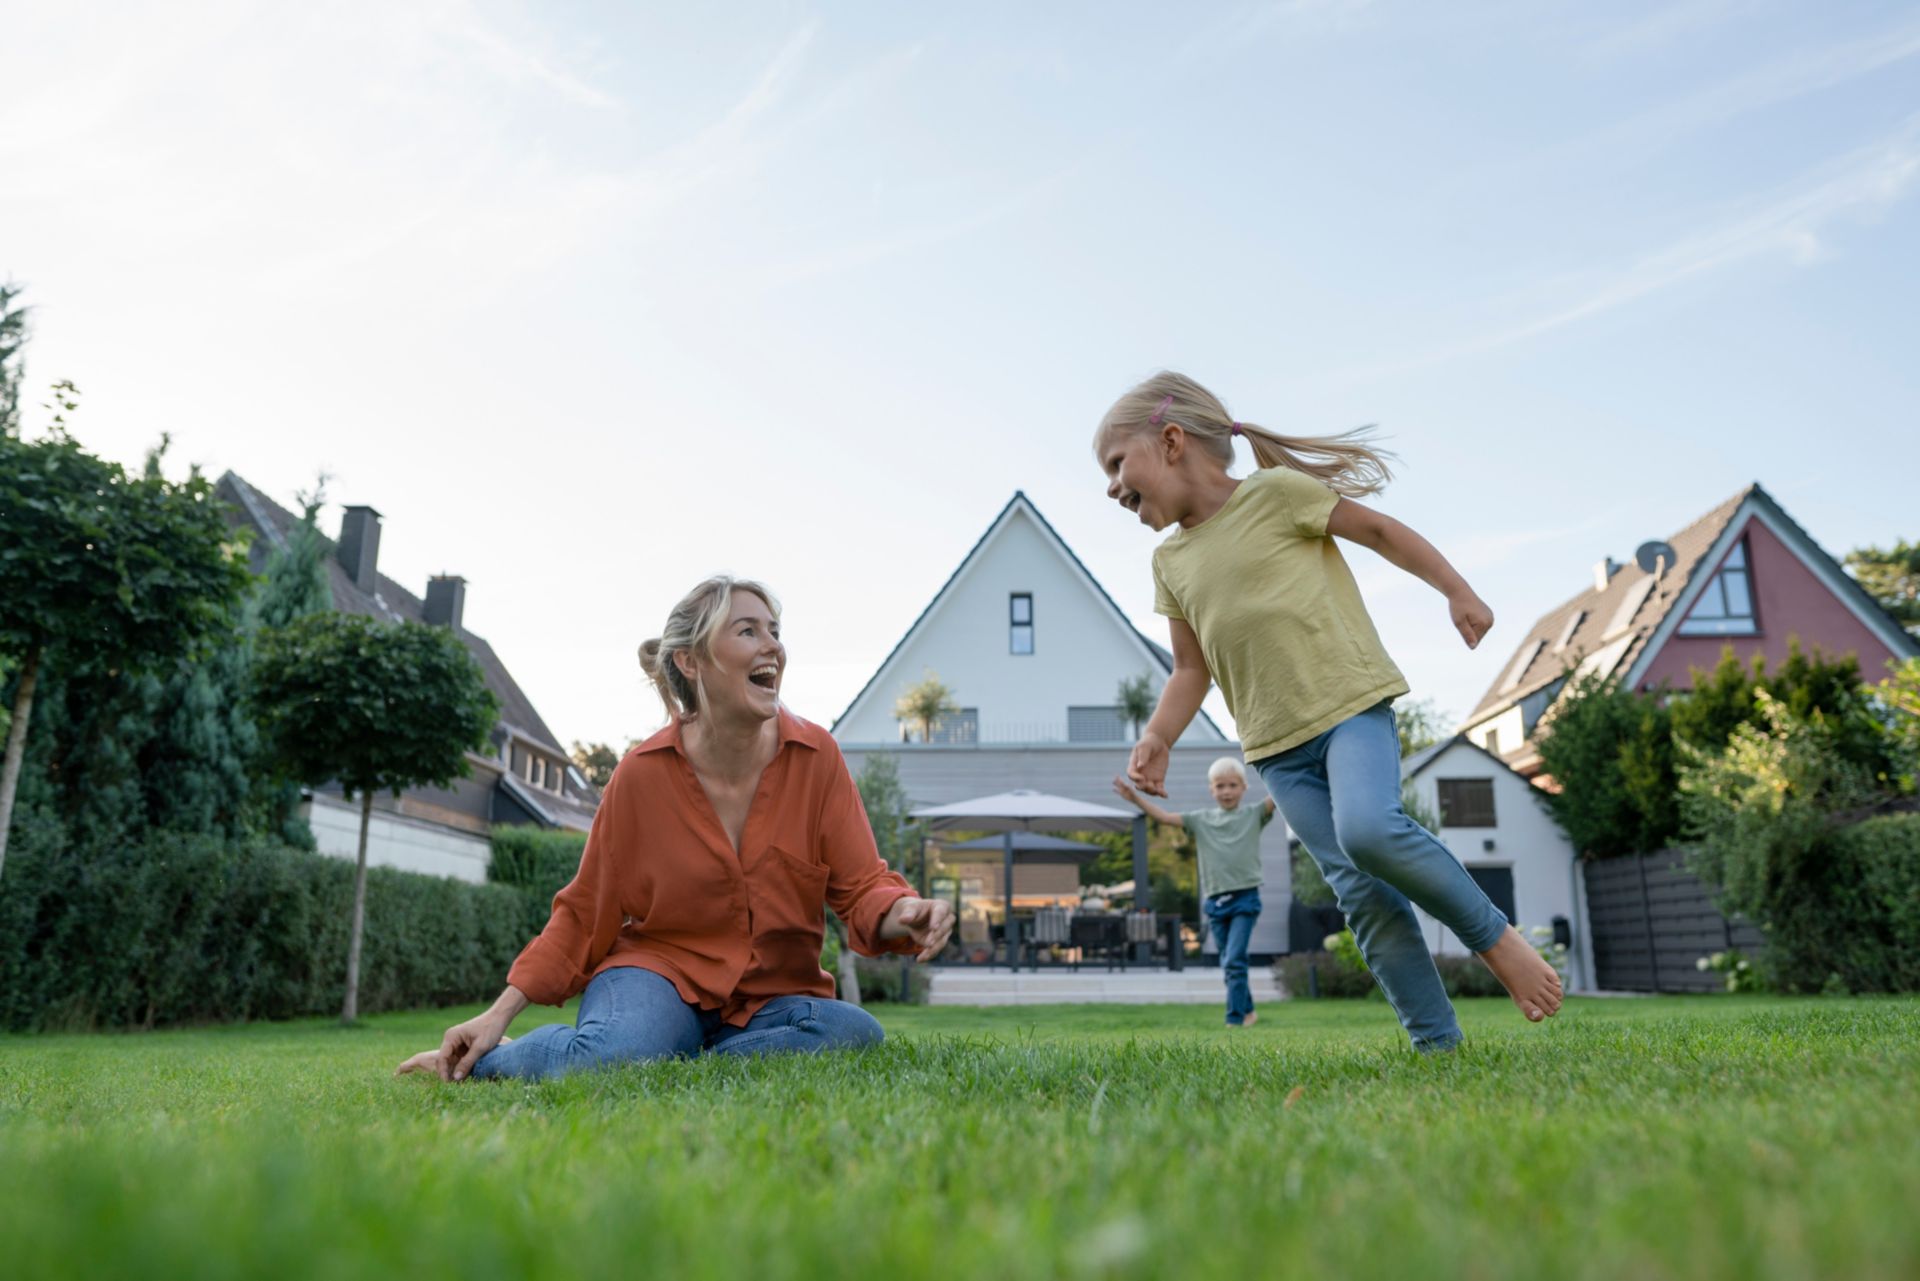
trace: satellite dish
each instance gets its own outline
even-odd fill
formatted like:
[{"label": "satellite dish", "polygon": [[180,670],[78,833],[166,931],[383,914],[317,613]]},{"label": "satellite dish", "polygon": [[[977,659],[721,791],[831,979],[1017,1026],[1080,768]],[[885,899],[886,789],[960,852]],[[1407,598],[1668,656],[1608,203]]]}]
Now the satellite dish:
[{"label": "satellite dish", "polygon": [[1676,563],[1676,555],[1671,545],[1662,541],[1655,540],[1643,543],[1637,549],[1635,555],[1636,564],[1645,572],[1658,576]]}]

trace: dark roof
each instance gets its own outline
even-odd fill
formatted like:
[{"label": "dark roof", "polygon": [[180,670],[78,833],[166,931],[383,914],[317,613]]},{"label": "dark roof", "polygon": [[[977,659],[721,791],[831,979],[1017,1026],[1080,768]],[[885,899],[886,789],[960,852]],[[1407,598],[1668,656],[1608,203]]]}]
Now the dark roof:
[{"label": "dark roof", "polygon": [[[909,638],[982,547],[987,539],[1016,505],[1024,502],[1035,518],[1132,634],[1151,652],[1165,674],[1172,673],[1173,655],[1139,630],[1063,538],[1022,490],[1017,490],[993,519],[942,585],[833,723],[834,728],[857,705]],[[1198,713],[1208,727],[1223,739],[1227,737],[1203,709]]]},{"label": "dark roof", "polygon": [[1485,757],[1495,765],[1524,779],[1508,762],[1469,739],[1462,733],[1432,745],[1403,759],[1401,763],[1401,776],[1403,780],[1410,780],[1429,766],[1448,750],[1456,746],[1463,746]]},{"label": "dark roof", "polygon": [[[231,524],[248,524],[259,533],[250,547],[251,569],[262,574],[272,549],[284,548],[299,519],[230,470],[219,479],[215,492],[234,512]],[[500,724],[565,758],[567,753],[485,639],[461,626],[455,631],[482,670],[486,683],[501,703]],[[334,605],[340,611],[388,620],[424,623],[423,602],[393,579],[377,573],[374,594],[362,593],[333,553],[334,541],[323,537],[329,552],[324,561]]]},{"label": "dark roof", "polygon": [[[1650,575],[1631,561],[1612,575],[1604,590],[1590,587],[1540,617],[1522,639],[1466,721],[1469,725],[1506,708],[1562,678],[1577,662],[1606,644],[1603,633],[1621,606]],[[1676,559],[1636,612],[1624,634],[1633,637],[1612,668],[1618,672],[1631,666],[1701,566],[1705,556],[1750,495],[1763,493],[1757,484],[1743,489],[1669,538]],[[1505,689],[1513,665],[1531,648],[1536,650],[1517,684]],[[1563,651],[1555,648],[1563,630],[1577,612],[1586,614]]]}]

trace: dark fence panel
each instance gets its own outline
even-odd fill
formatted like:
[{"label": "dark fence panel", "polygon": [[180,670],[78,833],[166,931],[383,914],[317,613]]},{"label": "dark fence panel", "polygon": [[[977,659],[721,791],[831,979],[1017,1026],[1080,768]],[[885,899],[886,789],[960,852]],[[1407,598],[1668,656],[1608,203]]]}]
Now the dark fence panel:
[{"label": "dark fence panel", "polygon": [[1714,904],[1710,889],[1685,868],[1685,850],[1671,849],[1649,854],[1588,862],[1583,864],[1597,983],[1601,989],[1664,992],[1705,992],[1722,990],[1724,976],[1697,969],[1698,958],[1735,947],[1751,958],[1764,947],[1764,936],[1746,920],[1726,918]]}]

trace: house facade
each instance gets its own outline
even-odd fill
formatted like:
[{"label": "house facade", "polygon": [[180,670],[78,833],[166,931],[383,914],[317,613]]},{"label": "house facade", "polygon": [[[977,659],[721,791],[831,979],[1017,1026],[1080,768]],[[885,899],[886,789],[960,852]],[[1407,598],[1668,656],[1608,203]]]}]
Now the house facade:
[{"label": "house facade", "polygon": [[1609,557],[1594,567],[1592,584],[1537,620],[1462,728],[1467,738],[1531,779],[1542,770],[1535,740],[1541,720],[1575,677],[1617,677],[1625,688],[1690,690],[1692,668],[1712,669],[1729,643],[1744,662],[1763,654],[1772,666],[1784,660],[1794,638],[1805,648],[1855,656],[1869,681],[1884,673],[1886,663],[1920,654],[1920,645],[1756,482],[1664,541],[1650,541],[1624,566]]},{"label": "house facade", "polygon": [[[428,581],[424,596],[417,596],[377,570],[382,515],[369,506],[346,507],[339,536],[328,544],[324,567],[334,609],[389,621],[450,628],[474,658],[502,709],[485,751],[467,753],[469,775],[446,788],[421,788],[375,796],[368,838],[369,863],[477,882],[486,880],[490,828],[497,823],[523,823],[581,831],[589,829],[599,799],[490,645],[464,626],[465,579],[447,574]],[[229,526],[250,531],[250,568],[262,574],[273,551],[285,548],[300,519],[231,471],[217,482],[215,494],[226,506]],[[358,849],[359,807],[336,783],[311,788],[302,807],[321,852],[353,859]]]},{"label": "house facade", "polygon": [[[1547,797],[1517,770],[1461,734],[1407,757],[1402,763],[1402,781],[1440,821],[1437,837],[1523,934],[1535,927],[1551,927],[1557,917],[1567,921],[1572,936],[1569,955],[1571,986],[1577,991],[1594,986],[1590,932],[1576,851],[1547,809]],[[1468,949],[1452,931],[1416,907],[1423,935],[1434,954],[1465,955]]]},{"label": "house facade", "polygon": [[[1135,627],[1025,494],[1017,491],[831,728],[855,773],[874,753],[894,756],[904,788],[915,806],[934,806],[1023,788],[1114,806],[1113,777],[1123,772],[1135,733],[1116,703],[1120,682],[1147,675],[1156,694],[1172,668],[1172,656]],[[1219,756],[1239,756],[1240,750],[1203,711],[1172,748],[1167,803],[1177,810],[1211,805],[1206,770]],[[1252,945],[1256,954],[1285,952],[1290,880],[1285,824],[1276,820],[1262,836],[1266,910]],[[960,710],[926,732],[894,714],[901,693],[933,672],[952,690]],[[1249,804],[1263,799],[1257,778],[1250,778]]]}]

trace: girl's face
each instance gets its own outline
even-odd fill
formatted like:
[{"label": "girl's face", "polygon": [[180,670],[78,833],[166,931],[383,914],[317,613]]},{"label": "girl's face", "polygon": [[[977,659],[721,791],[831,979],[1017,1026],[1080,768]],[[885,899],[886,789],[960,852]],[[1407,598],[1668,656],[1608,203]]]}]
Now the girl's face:
[{"label": "girl's face", "polygon": [[775,716],[787,655],[780,637],[780,625],[765,602],[751,591],[733,591],[729,619],[714,639],[710,656],[701,659],[684,651],[674,656],[684,672],[699,688],[702,712],[719,720],[766,720]]},{"label": "girl's face", "polygon": [[1179,519],[1179,513],[1169,509],[1178,489],[1177,479],[1172,473],[1170,453],[1177,453],[1179,449],[1161,435],[1142,433],[1107,433],[1098,443],[1097,458],[1108,479],[1107,495],[1157,532]]}]

